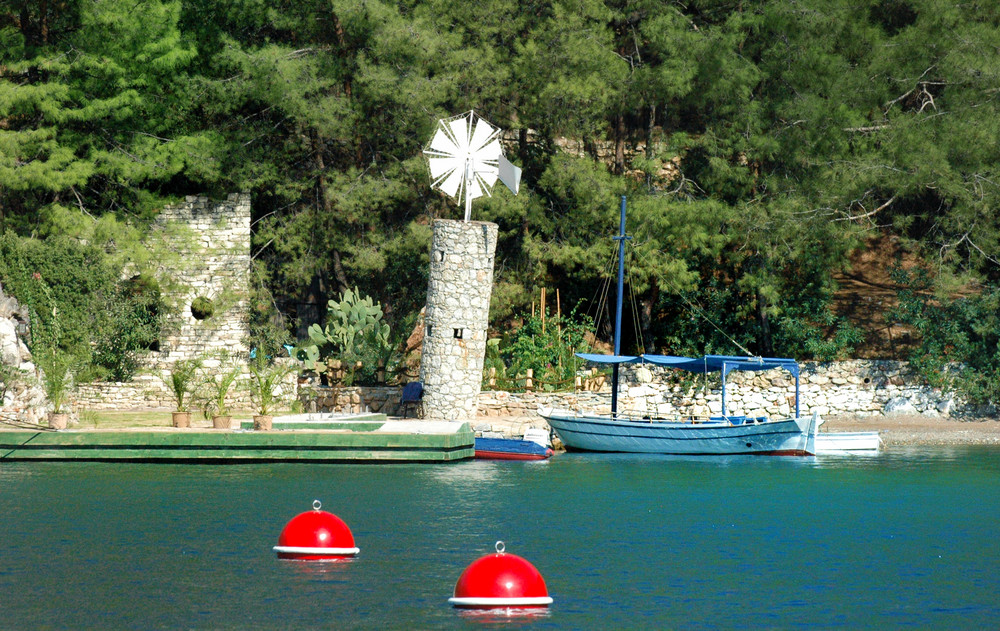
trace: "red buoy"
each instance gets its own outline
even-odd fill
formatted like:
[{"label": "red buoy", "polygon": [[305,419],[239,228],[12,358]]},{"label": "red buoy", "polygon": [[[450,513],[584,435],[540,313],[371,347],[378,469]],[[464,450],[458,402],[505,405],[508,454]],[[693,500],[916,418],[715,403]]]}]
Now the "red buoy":
[{"label": "red buoy", "polygon": [[281,559],[312,560],[325,560],[352,557],[359,552],[350,529],[340,518],[333,514],[322,510],[320,501],[316,499],[313,503],[313,510],[304,512],[291,519],[280,533],[278,545],[273,548]]},{"label": "red buoy", "polygon": [[459,578],[454,589],[454,596],[448,600],[456,607],[484,609],[502,607],[532,608],[545,607],[552,603],[543,577],[531,563],[519,556],[505,553],[503,542],[496,542],[496,553],[484,556],[470,564]]}]

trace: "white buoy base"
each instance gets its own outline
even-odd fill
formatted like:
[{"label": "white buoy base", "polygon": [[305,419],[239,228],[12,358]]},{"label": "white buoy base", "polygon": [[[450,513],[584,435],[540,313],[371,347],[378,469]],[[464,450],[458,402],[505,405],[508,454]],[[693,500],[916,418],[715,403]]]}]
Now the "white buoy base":
[{"label": "white buoy base", "polygon": [[314,547],[282,546],[274,546],[273,550],[279,554],[315,555],[334,556],[353,556],[358,554],[360,550],[356,547],[350,548]]},{"label": "white buoy base", "polygon": [[544,597],[491,598],[483,597],[452,597],[447,601],[455,606],[463,607],[512,607],[543,606],[551,604],[554,600],[548,596]]}]

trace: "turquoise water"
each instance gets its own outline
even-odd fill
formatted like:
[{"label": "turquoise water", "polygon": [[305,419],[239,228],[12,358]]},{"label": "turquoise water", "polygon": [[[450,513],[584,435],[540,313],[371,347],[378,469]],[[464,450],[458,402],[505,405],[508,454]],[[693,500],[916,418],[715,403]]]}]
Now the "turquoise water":
[{"label": "turquoise water", "polygon": [[[465,629],[487,627],[582,629],[741,628],[994,628],[1000,616],[1000,449],[900,449],[875,457],[765,458],[687,458],[622,455],[560,454],[546,462],[469,462],[441,465],[262,465],[212,466],[81,463],[0,463],[0,629]],[[462,613],[446,604],[457,578],[469,563],[492,550],[496,540],[533,563],[544,576],[555,602],[546,615],[514,617]],[[317,499],[349,524],[362,553],[351,562],[315,564],[277,560],[271,549],[285,523]]]}]

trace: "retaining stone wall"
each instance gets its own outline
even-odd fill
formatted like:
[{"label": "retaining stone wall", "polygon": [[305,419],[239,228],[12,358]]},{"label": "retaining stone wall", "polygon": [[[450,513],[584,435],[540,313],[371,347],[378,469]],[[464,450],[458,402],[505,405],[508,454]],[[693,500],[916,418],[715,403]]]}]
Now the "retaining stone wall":
[{"label": "retaining stone wall", "polygon": [[[903,413],[943,416],[972,412],[961,399],[926,385],[903,361],[853,360],[841,362],[809,362],[801,364],[800,385],[800,414],[805,415],[817,412],[822,416],[847,415],[866,416]],[[619,388],[619,411],[655,415],[705,416],[721,414],[721,383],[718,375],[682,382],[671,369],[649,366],[622,366]],[[795,379],[785,371],[774,370],[757,373],[734,372],[727,376],[726,402],[729,414],[744,414],[750,416],[779,416],[791,413],[794,407]],[[605,413],[610,413],[610,379],[599,392],[571,393],[525,393],[483,392],[479,403],[480,417],[532,415],[539,406],[589,409]]]},{"label": "retaining stone wall", "polygon": [[[368,412],[381,413],[391,416],[398,416],[402,415],[400,407],[401,387],[393,386],[357,386],[347,387],[303,386],[300,390],[299,399],[307,412],[339,413],[355,413]],[[410,411],[410,415],[416,414]]]},{"label": "retaining stone wall", "polygon": [[[962,400],[925,385],[903,362],[856,360],[830,363],[805,363],[801,365],[800,386],[801,415],[817,412],[822,416],[849,415],[865,416],[904,413],[944,416],[970,413]],[[682,384],[669,369],[655,367],[623,366],[619,401],[621,410],[647,414],[697,416],[721,413],[721,398],[718,377],[710,378],[706,386],[701,379]],[[399,403],[401,388],[397,386],[332,388],[314,385],[302,385],[297,388],[293,374],[283,387],[286,404],[296,395],[306,411],[347,413],[369,411],[400,416]],[[606,413],[610,411],[610,380],[600,390],[556,393],[485,391],[477,396],[477,418],[532,416],[543,406],[587,409]],[[790,413],[794,402],[794,381],[786,372],[776,370],[757,373],[731,373],[727,380],[727,406],[730,414],[779,416]],[[142,375],[130,384],[85,384],[77,387],[75,403],[80,409],[113,409],[172,408],[173,402],[161,380],[154,375]],[[234,403],[237,408],[247,408],[245,387],[234,386]]]},{"label": "retaining stone wall", "polygon": [[[174,397],[159,375],[168,378],[169,371],[165,369],[154,374],[141,374],[136,376],[132,382],[100,382],[77,385],[72,398],[72,407],[79,410],[117,410],[121,411],[151,409],[167,409],[172,410],[176,407]],[[226,400],[233,410],[253,410],[248,388],[250,377],[249,372],[244,372],[233,385]],[[275,390],[278,401],[276,408],[289,409],[298,396],[297,375],[292,372]],[[193,410],[199,410],[198,402],[192,399],[188,406]]]}]

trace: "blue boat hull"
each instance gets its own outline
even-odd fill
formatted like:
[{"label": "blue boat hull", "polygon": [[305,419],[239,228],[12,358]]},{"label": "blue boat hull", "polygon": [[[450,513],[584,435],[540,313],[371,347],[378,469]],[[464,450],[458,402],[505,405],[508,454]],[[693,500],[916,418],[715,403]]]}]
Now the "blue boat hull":
[{"label": "blue boat hull", "polygon": [[580,414],[564,410],[542,409],[539,414],[547,420],[568,450],[611,452],[707,455],[749,454],[772,455],[815,455],[816,417],[799,418],[734,425],[726,421],[710,421],[702,423],[643,420],[612,420],[607,416]]},{"label": "blue boat hull", "polygon": [[481,459],[522,460],[538,460],[545,459],[553,455],[553,450],[535,442],[516,439],[490,438],[477,437],[475,441],[475,457]]}]

